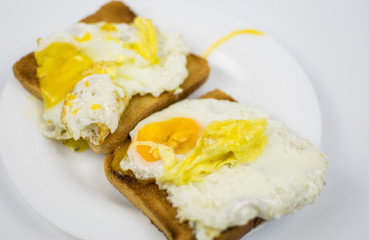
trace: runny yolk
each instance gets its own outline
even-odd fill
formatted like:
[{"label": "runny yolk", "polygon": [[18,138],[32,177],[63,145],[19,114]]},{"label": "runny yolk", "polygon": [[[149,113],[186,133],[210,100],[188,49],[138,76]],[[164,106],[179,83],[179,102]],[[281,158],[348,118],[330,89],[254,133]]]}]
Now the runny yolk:
[{"label": "runny yolk", "polygon": [[[139,130],[136,137],[135,141],[149,141],[160,144],[163,144],[173,149],[176,154],[183,154],[188,152],[193,149],[196,145],[197,141],[201,134],[202,128],[195,120],[187,118],[174,118],[167,121],[159,122],[154,122],[146,125]],[[157,148],[152,148],[151,146],[143,145],[137,145],[136,150],[147,162],[151,162],[159,160],[160,156]]]},{"label": "runny yolk", "polygon": [[86,55],[81,52],[81,51],[71,44],[59,42],[54,42],[44,49],[34,54],[38,65],[37,76],[40,81],[40,87],[42,96],[43,96],[46,108],[51,107],[63,100],[74,86],[84,77],[83,72],[86,68],[92,64],[92,60]]}]

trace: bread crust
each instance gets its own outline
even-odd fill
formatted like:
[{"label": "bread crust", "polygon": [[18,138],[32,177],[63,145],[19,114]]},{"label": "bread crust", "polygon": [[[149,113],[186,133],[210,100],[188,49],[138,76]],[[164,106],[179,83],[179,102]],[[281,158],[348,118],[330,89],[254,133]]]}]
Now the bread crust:
[{"label": "bread crust", "polygon": [[[110,153],[126,140],[130,130],[140,121],[149,115],[166,107],[173,103],[186,97],[204,83],[207,79],[210,70],[206,60],[193,54],[187,55],[187,64],[188,76],[184,81],[180,87],[184,90],[179,94],[175,94],[168,92],[163,93],[158,98],[151,95],[139,96],[134,96],[129,103],[126,109],[122,115],[117,129],[114,133],[110,134],[106,137],[101,145],[96,145],[89,143],[90,148],[97,153]],[[13,65],[13,71],[15,76],[26,90],[40,99],[43,99],[40,90],[39,80],[36,75],[37,67],[37,63],[33,52],[23,57]],[[81,20],[81,22],[90,23],[95,23],[100,21],[104,21],[116,23],[131,23],[136,15],[126,5],[119,1],[111,1],[103,6],[95,13]]]},{"label": "bread crust", "polygon": [[[110,183],[134,205],[142,211],[160,231],[162,231],[169,240],[189,240],[196,239],[187,221],[182,223],[176,217],[176,210],[167,199],[167,193],[164,189],[159,189],[158,185],[152,181],[142,181],[134,177],[133,173],[126,173],[127,175],[115,172],[112,167],[112,165],[115,155],[121,155],[122,153],[118,149],[105,157],[104,165],[104,169],[106,176]],[[251,230],[261,224],[264,220],[258,217],[256,217],[244,225],[229,228],[222,232],[221,235],[216,238],[216,240],[232,240],[239,239]],[[220,100],[224,100],[235,101],[232,97],[217,89],[204,95],[200,98],[214,98]]]},{"label": "bread crust", "polygon": [[33,52],[30,53],[24,56],[13,65],[13,72],[15,76],[25,89],[38,98],[42,100],[43,98],[40,91],[40,85],[39,80],[36,75],[37,67],[38,66]]}]

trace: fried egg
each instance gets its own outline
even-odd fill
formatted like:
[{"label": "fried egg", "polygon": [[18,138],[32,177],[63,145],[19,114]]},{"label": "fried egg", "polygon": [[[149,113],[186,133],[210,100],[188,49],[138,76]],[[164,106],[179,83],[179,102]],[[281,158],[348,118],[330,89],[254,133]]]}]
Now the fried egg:
[{"label": "fried egg", "polygon": [[229,101],[209,99],[194,99],[181,101],[143,120],[130,133],[132,142],[127,151],[127,155],[120,163],[121,170],[131,170],[138,179],[148,180],[153,179],[160,187],[168,192],[168,199],[177,210],[177,217],[182,221],[188,221],[198,239],[212,239],[229,227],[243,225],[257,216],[267,220],[280,217],[313,202],[322,190],[327,169],[327,160],[324,154],[318,150],[308,141],[294,135],[279,121],[270,118],[268,114],[256,108]]},{"label": "fried egg", "polygon": [[[78,125],[71,126],[71,120],[65,121],[60,121],[62,106],[68,94],[74,89],[77,84],[90,76],[95,76],[113,84],[123,90],[128,99],[137,94],[141,95],[150,94],[156,97],[166,91],[181,92],[180,85],[187,77],[186,58],[188,51],[182,40],[181,36],[173,34],[165,34],[159,29],[154,27],[153,23],[148,19],[136,17],[132,24],[115,24],[104,22],[93,24],[78,23],[66,29],[57,32],[46,38],[39,40],[35,55],[38,66],[37,75],[40,81],[40,88],[45,104],[44,123],[41,129],[45,136],[60,139],[64,139],[81,137],[85,139],[93,137],[82,134],[84,125]],[[88,122],[94,117],[98,125],[105,126],[107,121],[114,122],[118,121],[123,111],[118,110],[119,114],[108,114],[104,118],[111,118],[100,123],[101,117],[97,119],[94,115],[97,111],[84,111],[84,114],[73,114],[73,108],[64,108],[65,115],[77,117],[72,122]],[[100,94],[96,103],[102,106],[106,100],[115,105],[111,109],[121,109],[122,106],[103,97],[108,95]],[[80,106],[84,103],[81,96],[76,96],[75,101]],[[113,132],[114,127],[108,127],[109,132]],[[101,142],[103,139],[97,139],[94,143]],[[83,91],[92,91],[92,88],[87,88]],[[65,122],[69,122],[69,126],[65,126]],[[105,131],[102,127],[98,131]]]}]

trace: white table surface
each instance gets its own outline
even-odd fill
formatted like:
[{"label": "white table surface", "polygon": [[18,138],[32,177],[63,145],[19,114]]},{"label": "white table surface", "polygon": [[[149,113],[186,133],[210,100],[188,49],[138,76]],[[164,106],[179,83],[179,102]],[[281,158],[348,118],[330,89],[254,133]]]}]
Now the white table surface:
[{"label": "white table surface", "polygon": [[[326,180],[327,184],[322,194],[315,203],[324,207],[325,211],[318,216],[306,214],[296,217],[287,216],[282,226],[273,224],[252,235],[248,239],[324,239],[369,239],[369,98],[368,94],[369,90],[369,0],[256,0],[242,1],[230,0],[216,1],[200,1],[210,8],[216,8],[236,16],[244,15],[281,43],[298,61],[307,72],[317,93],[321,107],[323,128],[321,148],[329,158],[329,172]],[[93,12],[106,1],[99,0],[71,0],[57,1],[35,0],[31,1],[21,0],[8,1],[2,0],[0,4],[0,24],[2,33],[0,37],[0,90],[2,91],[7,80],[12,73],[11,68],[15,61],[35,47],[34,43],[37,38],[57,29],[77,21],[83,16]],[[0,239],[76,239],[55,227],[36,212],[22,197],[12,184],[0,161]],[[136,1],[126,0],[128,4],[134,8]],[[196,5],[196,0],[186,0],[186,3]],[[311,224],[306,227],[306,218],[311,218]]]}]

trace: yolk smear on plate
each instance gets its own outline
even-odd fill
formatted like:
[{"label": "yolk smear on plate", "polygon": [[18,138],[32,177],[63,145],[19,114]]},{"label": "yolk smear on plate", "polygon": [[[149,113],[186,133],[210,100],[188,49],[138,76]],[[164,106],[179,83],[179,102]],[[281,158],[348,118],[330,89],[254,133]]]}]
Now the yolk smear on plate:
[{"label": "yolk smear on plate", "polygon": [[230,33],[213,43],[202,55],[202,57],[206,58],[217,48],[221,45],[235,36],[242,34],[247,34],[263,36],[265,34],[257,30],[251,29],[242,29],[240,30],[236,30]]}]

